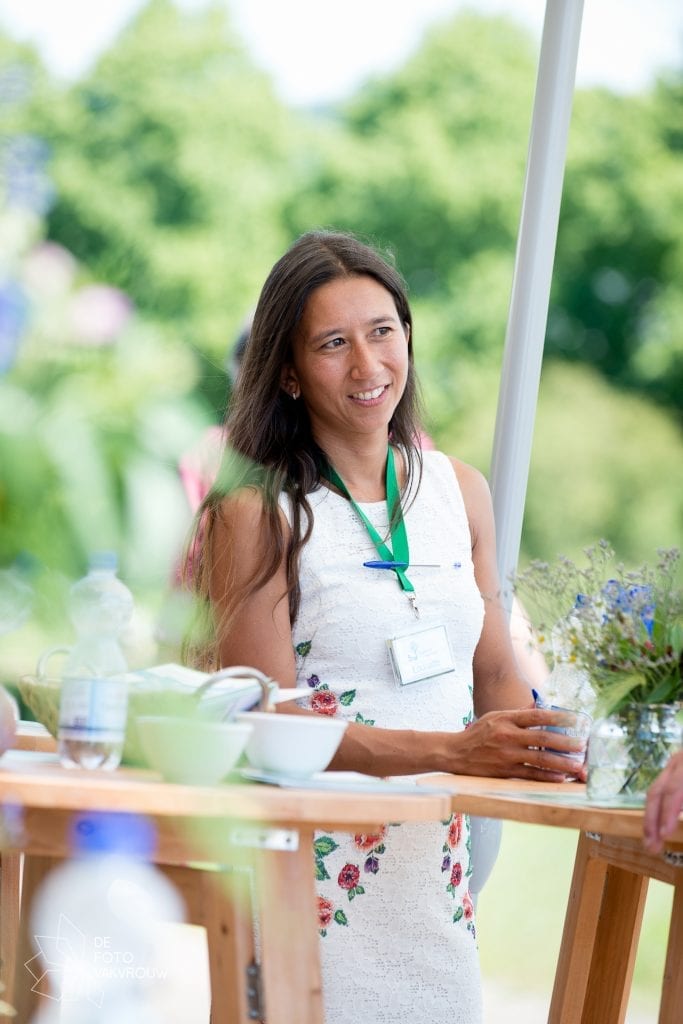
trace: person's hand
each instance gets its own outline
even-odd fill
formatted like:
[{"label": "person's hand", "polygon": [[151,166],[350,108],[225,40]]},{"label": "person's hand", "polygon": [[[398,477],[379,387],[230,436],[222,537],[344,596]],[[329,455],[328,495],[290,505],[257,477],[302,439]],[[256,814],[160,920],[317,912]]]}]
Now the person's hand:
[{"label": "person's hand", "polygon": [[[585,754],[586,740],[554,731],[549,728],[571,728],[576,722],[571,712],[532,708],[517,710],[492,711],[485,714],[459,735],[458,766],[452,769],[457,773],[494,777],[509,777],[556,782],[571,780],[585,781],[585,766],[580,757],[570,758],[567,754]],[[464,768],[461,759],[467,764]]]},{"label": "person's hand", "polygon": [[672,756],[660,775],[650,787],[647,794],[644,821],[644,844],[647,850],[653,853],[659,853],[663,847],[663,840],[672,834],[677,824],[679,815],[683,809],[683,750]]}]

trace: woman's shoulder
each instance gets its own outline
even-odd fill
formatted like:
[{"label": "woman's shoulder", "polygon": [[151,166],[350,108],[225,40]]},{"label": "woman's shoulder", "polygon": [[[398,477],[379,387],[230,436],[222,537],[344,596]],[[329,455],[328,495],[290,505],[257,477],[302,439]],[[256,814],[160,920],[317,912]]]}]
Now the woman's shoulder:
[{"label": "woman's shoulder", "polygon": [[431,467],[447,477],[454,475],[465,506],[470,517],[483,507],[489,507],[491,500],[490,491],[487,479],[483,473],[475,467],[454,456],[436,450],[423,453],[424,465]]},{"label": "woman's shoulder", "polygon": [[[224,525],[233,529],[247,532],[261,529],[263,524],[263,516],[267,514],[266,501],[262,488],[255,485],[245,485],[231,491],[223,496],[220,500],[217,507],[217,519]],[[286,520],[280,507],[280,516]]]},{"label": "woman's shoulder", "polygon": [[[431,466],[447,473],[452,470],[463,493],[478,492],[484,492],[488,493],[489,489],[487,480],[483,473],[475,467],[454,456],[449,455],[439,450],[425,451],[422,457],[425,466]],[[450,467],[449,471],[446,467]]]}]

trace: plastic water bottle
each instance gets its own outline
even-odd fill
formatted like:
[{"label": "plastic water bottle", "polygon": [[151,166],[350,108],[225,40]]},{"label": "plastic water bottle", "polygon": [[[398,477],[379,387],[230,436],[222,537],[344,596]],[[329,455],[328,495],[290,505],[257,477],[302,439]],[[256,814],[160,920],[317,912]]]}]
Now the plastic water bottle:
[{"label": "plastic water bottle", "polygon": [[34,990],[48,997],[33,1021],[38,1024],[164,1024],[157,1005],[159,989],[164,983],[166,968],[160,957],[160,935],[164,924],[184,922],[184,904],[176,889],[155,866],[147,861],[155,845],[155,826],[146,818],[124,813],[82,813],[72,822],[71,841],[74,858],[59,865],[44,879],[34,898],[30,921],[36,954],[25,966],[35,979]]},{"label": "plastic water bottle", "polygon": [[73,585],[70,591],[69,610],[78,638],[65,664],[60,704],[58,736],[58,751],[62,764],[67,767],[114,769],[119,765],[125,737],[127,706],[126,660],[119,643],[119,636],[131,618],[133,607],[133,597],[130,591],[117,576],[117,558],[114,552],[102,552],[92,557],[88,574]]}]

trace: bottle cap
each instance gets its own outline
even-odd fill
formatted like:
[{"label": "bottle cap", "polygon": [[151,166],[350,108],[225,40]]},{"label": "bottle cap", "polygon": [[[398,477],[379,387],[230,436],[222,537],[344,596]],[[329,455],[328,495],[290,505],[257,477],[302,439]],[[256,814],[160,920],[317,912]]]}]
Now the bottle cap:
[{"label": "bottle cap", "polygon": [[91,553],[89,560],[89,571],[112,571],[116,572],[118,568],[118,556],[116,552],[112,550],[104,550]]},{"label": "bottle cap", "polygon": [[94,812],[86,814],[79,814],[73,819],[71,829],[71,846],[75,854],[113,853],[148,860],[156,847],[156,828],[150,819],[129,813],[105,812]]}]

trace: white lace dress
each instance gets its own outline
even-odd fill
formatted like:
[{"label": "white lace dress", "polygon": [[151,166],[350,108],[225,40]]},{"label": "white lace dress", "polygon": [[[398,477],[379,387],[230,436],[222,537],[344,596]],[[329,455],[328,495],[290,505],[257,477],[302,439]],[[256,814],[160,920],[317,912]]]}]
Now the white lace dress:
[{"label": "white lace dress", "polygon": [[[483,603],[474,579],[469,528],[460,491],[451,463],[440,452],[425,452],[423,477],[419,492],[405,517],[412,563],[442,563],[444,568],[412,568],[408,574],[415,587],[421,613],[420,626],[445,623],[456,669],[447,675],[398,688],[393,678],[386,639],[416,628],[416,620],[393,572],[362,567],[364,561],[380,557],[348,501],[324,487],[309,496],[316,520],[311,538],[303,551],[301,571],[302,603],[294,631],[298,670],[297,684],[311,687],[309,707],[323,714],[336,715],[377,727],[461,731],[472,718],[472,660],[483,622]],[[480,986],[472,901],[468,889],[470,870],[469,819],[457,814],[448,822],[407,825],[386,824],[378,835],[317,834],[315,846],[326,1024],[475,1024],[481,1020]],[[382,536],[387,533],[388,521],[385,502],[362,504],[363,510]]]}]

